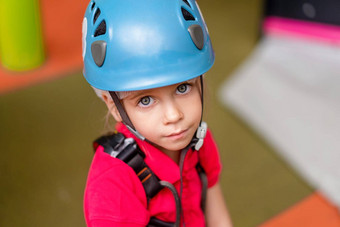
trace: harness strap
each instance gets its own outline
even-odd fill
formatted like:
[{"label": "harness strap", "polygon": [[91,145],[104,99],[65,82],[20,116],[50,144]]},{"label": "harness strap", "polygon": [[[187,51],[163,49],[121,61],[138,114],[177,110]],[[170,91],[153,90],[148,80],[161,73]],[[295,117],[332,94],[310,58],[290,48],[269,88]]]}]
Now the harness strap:
[{"label": "harness strap", "polygon": [[[176,223],[171,223],[165,222],[152,217],[148,226],[153,227],[155,226],[160,227],[179,226],[180,225],[182,210],[180,198],[174,186],[170,183],[165,181],[161,181],[153,172],[144,161],[145,155],[140,149],[133,138],[127,138],[121,133],[116,133],[107,136],[103,136],[94,141],[93,145],[95,152],[99,146],[104,146],[104,152],[115,158],[122,160],[132,168],[141,182],[144,188],[148,202],[162,189],[165,187],[171,191],[175,199],[176,207]],[[196,167],[198,173],[201,179],[202,185],[201,207],[204,213],[206,200],[207,186],[208,184],[205,172],[201,165],[198,163]],[[183,164],[186,153],[194,144],[193,142],[192,146],[189,146],[181,152],[180,171],[182,173]],[[180,193],[182,196],[182,183],[181,181]]]},{"label": "harness strap", "polygon": [[174,227],[174,223],[166,222],[165,222],[153,217],[151,217],[149,222],[147,226],[148,227]]},{"label": "harness strap", "polygon": [[130,138],[126,138],[122,133],[117,133],[107,136],[103,136],[99,138],[93,143],[94,149],[96,151],[99,145],[104,147],[104,152],[115,158],[122,160],[132,168],[138,177],[142,184],[144,188],[148,202],[152,198],[164,187],[168,188],[172,193],[174,197],[176,205],[176,223],[171,223],[162,221],[154,217],[151,217],[148,227],[167,227],[180,226],[180,221],[181,213],[182,209],[180,199],[177,192],[175,187],[170,183],[165,181],[161,181],[153,172],[147,165],[144,161],[145,155],[140,149],[134,139]]},{"label": "harness strap", "polygon": [[149,200],[155,196],[163,187],[160,183],[159,179],[147,165],[144,161],[145,155],[140,149],[134,139],[130,138],[125,138],[124,134],[118,133],[109,136],[105,136],[101,137],[94,142],[95,151],[99,145],[104,146],[104,152],[108,153],[111,156],[119,159],[123,161],[129,165],[134,171],[137,175],[141,182],[144,188],[146,195]]},{"label": "harness strap", "polygon": [[198,173],[201,180],[202,187],[201,200],[201,208],[203,212],[204,213],[205,213],[206,201],[207,196],[208,182],[207,176],[202,166],[201,166],[199,162],[196,166],[196,169]]},{"label": "harness strap", "polygon": [[171,183],[164,181],[160,181],[160,184],[169,189],[172,193],[175,199],[176,209],[176,221],[174,225],[172,222],[173,226],[179,227],[180,225],[182,210],[181,201],[179,196],[178,195],[176,188]]}]

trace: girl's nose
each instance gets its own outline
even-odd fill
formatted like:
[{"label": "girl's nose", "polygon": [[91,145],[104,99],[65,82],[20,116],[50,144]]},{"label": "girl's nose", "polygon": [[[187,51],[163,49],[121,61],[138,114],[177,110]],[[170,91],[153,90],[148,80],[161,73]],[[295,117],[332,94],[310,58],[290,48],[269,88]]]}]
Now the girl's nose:
[{"label": "girl's nose", "polygon": [[184,117],[183,113],[181,110],[179,105],[173,100],[171,101],[169,101],[166,106],[164,112],[164,124],[174,123],[180,120]]}]

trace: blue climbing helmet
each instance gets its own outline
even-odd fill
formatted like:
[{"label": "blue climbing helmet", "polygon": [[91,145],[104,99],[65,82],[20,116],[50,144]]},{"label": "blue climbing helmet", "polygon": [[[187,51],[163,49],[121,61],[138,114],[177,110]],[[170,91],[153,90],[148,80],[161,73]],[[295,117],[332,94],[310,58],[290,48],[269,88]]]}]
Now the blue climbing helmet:
[{"label": "blue climbing helmet", "polygon": [[112,91],[125,91],[149,89],[179,83],[200,76],[209,70],[214,62],[214,54],[207,28],[198,6],[195,0],[92,0],[87,7],[83,23],[83,47],[84,75],[89,84],[98,89]]}]

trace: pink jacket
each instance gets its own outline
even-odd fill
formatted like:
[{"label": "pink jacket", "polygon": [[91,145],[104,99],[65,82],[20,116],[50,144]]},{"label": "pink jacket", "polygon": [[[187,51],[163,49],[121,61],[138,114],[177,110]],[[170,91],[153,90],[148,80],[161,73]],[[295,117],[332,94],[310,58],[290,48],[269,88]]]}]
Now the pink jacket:
[{"label": "pink jacket", "polygon": [[[145,226],[148,224],[150,217],[155,217],[161,220],[169,222],[175,222],[176,216],[176,211],[175,202],[172,193],[166,188],[162,189],[148,204],[142,184],[133,169],[121,160],[112,157],[103,151],[103,147],[100,146],[95,153],[88,176],[84,198],[84,212],[87,225],[93,227],[119,226],[124,227],[130,227]],[[201,182],[195,167],[199,160],[207,174],[208,180],[208,188],[217,183],[221,169],[221,164],[217,148],[209,129],[203,146],[199,151],[189,150],[185,158],[182,175],[183,185],[182,199],[183,219],[186,227],[199,227],[205,225],[204,215],[200,207],[201,195]],[[172,183],[176,188],[179,194],[180,186],[180,170],[178,165],[171,159],[159,150],[147,143],[138,139],[122,124],[118,124],[116,129],[127,137],[133,137],[137,142],[142,151],[146,154],[145,162],[160,179]]]}]

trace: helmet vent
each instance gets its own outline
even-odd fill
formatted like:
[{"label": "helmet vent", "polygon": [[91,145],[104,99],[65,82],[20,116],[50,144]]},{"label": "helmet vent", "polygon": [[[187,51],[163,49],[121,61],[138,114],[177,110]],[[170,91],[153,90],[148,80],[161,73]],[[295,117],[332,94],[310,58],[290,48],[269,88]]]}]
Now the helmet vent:
[{"label": "helmet vent", "polygon": [[189,6],[191,9],[191,6],[189,2],[187,1],[189,0],[183,0],[183,2]]},{"label": "helmet vent", "polygon": [[94,36],[95,37],[102,35],[104,35],[106,32],[106,23],[104,19],[102,22],[101,20],[101,22],[95,31]]},{"label": "helmet vent", "polygon": [[188,11],[182,7],[181,9],[182,13],[183,16],[186,21],[188,21],[195,20],[194,16]]},{"label": "helmet vent", "polygon": [[93,24],[95,24],[95,22],[96,22],[98,18],[101,13],[100,9],[98,7],[95,12],[93,20]]},{"label": "helmet vent", "polygon": [[92,2],[91,9],[92,10],[93,10],[95,6],[95,2]]}]

